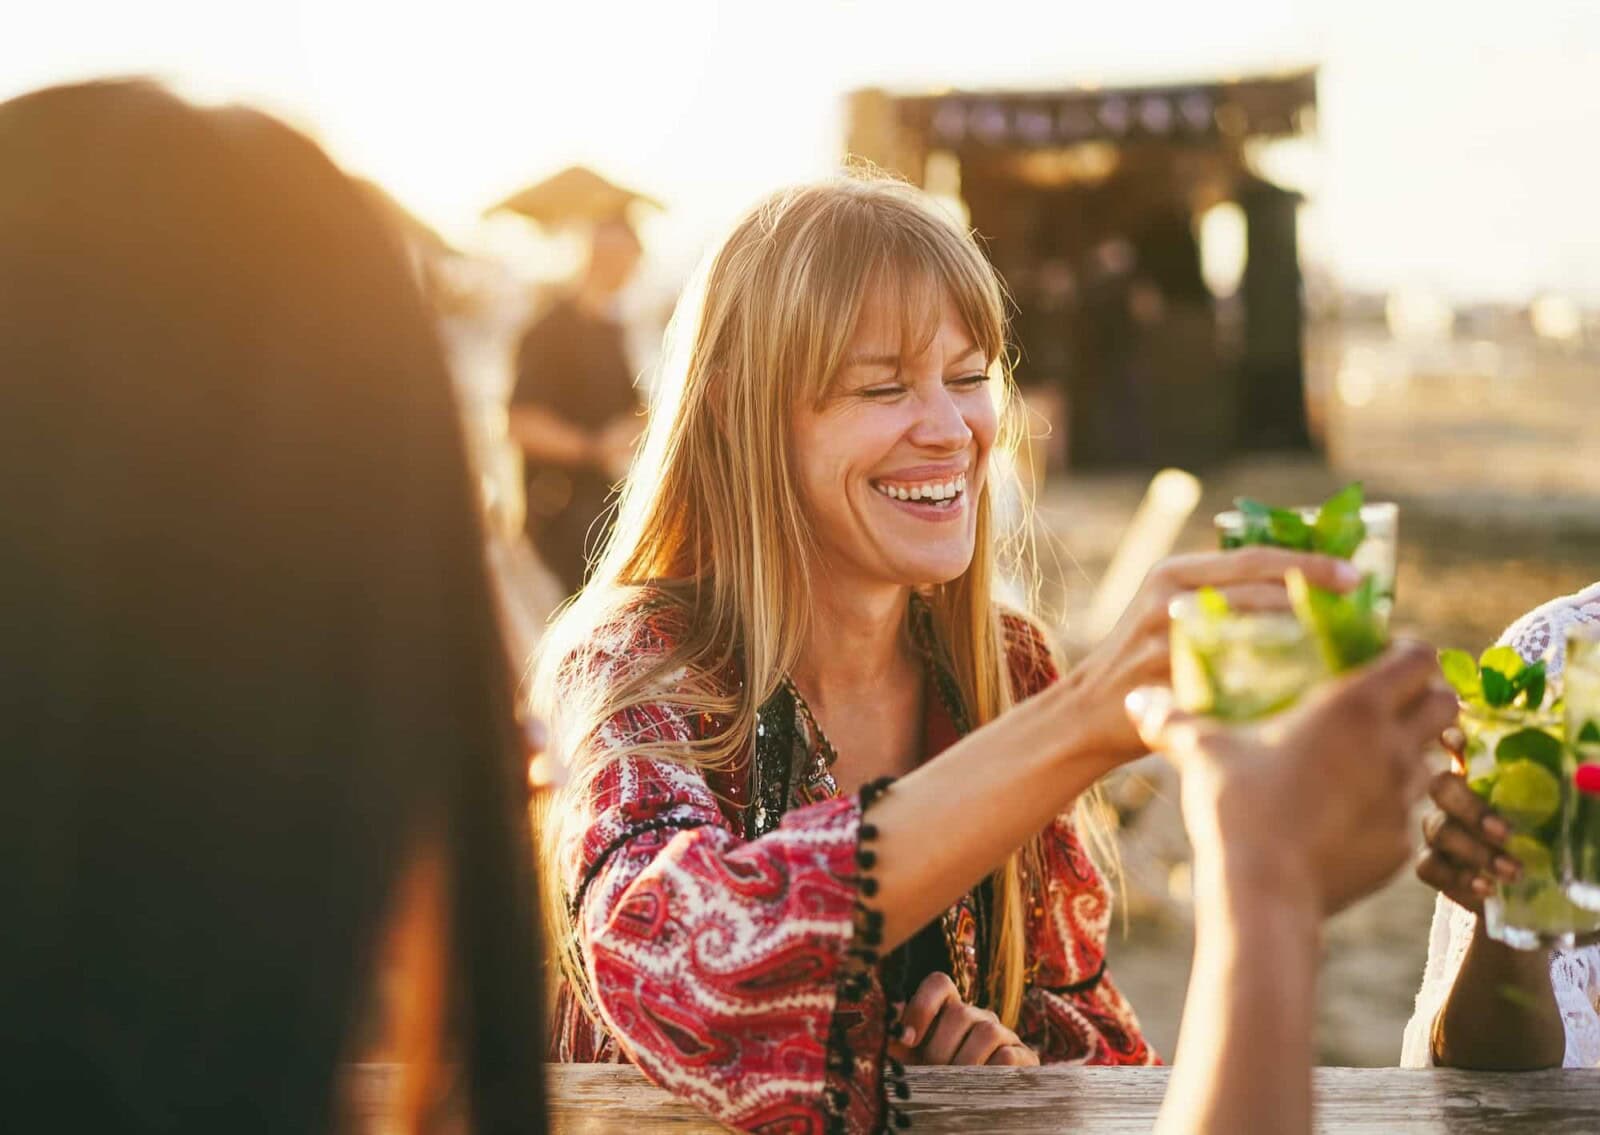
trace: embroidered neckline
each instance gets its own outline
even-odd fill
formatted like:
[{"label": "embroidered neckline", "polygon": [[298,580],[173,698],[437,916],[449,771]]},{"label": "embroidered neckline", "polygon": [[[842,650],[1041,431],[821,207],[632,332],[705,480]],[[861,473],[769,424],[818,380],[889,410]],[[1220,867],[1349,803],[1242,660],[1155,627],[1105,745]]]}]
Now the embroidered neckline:
[{"label": "embroidered neckline", "polygon": [[[787,810],[839,796],[839,788],[831,770],[839,756],[792,679],[786,675],[773,695],[758,708],[751,766],[751,790],[744,817],[745,837],[752,840],[777,828]],[[951,974],[964,1001],[975,1003],[976,970],[981,968],[988,936],[987,921],[972,890],[941,914],[940,923]],[[912,593],[907,616],[912,640],[922,657],[927,678],[959,737],[971,732],[971,721],[947,654],[937,634],[927,601]],[[970,930],[977,956],[966,959],[962,941]]]}]

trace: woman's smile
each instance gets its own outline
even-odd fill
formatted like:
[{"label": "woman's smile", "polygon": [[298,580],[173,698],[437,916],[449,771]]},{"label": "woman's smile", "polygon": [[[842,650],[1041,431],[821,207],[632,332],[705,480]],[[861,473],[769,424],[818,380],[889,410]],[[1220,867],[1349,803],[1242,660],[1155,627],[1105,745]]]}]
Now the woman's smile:
[{"label": "woman's smile", "polygon": [[956,470],[910,470],[905,473],[870,480],[872,487],[891,507],[925,521],[943,522],[961,518],[965,513],[967,498],[967,474],[964,468]]}]

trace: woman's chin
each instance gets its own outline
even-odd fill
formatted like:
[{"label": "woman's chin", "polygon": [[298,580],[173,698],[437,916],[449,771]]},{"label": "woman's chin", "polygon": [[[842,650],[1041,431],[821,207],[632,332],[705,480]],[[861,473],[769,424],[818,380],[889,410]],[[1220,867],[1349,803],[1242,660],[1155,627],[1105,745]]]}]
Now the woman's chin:
[{"label": "woman's chin", "polygon": [[956,580],[969,570],[972,560],[972,548],[968,547],[941,555],[923,555],[901,558],[896,561],[894,574],[898,582],[911,587],[939,586]]}]

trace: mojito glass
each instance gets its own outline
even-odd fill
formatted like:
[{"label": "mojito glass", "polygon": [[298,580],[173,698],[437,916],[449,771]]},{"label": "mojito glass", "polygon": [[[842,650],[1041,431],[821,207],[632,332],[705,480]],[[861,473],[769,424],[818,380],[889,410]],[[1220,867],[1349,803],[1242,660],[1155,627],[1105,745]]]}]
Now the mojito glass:
[{"label": "mojito glass", "polygon": [[1463,756],[1468,784],[1506,820],[1513,830],[1504,847],[1522,864],[1522,875],[1514,882],[1499,881],[1484,905],[1485,929],[1490,938],[1518,949],[1573,945],[1576,933],[1594,921],[1568,899],[1564,882],[1567,868],[1565,835],[1572,801],[1572,762],[1564,744],[1562,718],[1550,709],[1465,706],[1459,720],[1467,742]]},{"label": "mojito glass", "polygon": [[[1366,529],[1365,537],[1350,559],[1361,572],[1373,575],[1385,616],[1392,608],[1395,591],[1399,513],[1398,505],[1392,502],[1375,502],[1362,505],[1360,514]],[[1235,509],[1216,514],[1214,524],[1221,550],[1230,550],[1260,541],[1258,536],[1253,542],[1248,534],[1247,517],[1239,510]],[[1294,508],[1307,524],[1314,524],[1319,512],[1319,506]]]},{"label": "mojito glass", "polygon": [[1185,710],[1239,722],[1259,718],[1287,709],[1306,691],[1329,675],[1317,644],[1295,616],[1288,612],[1238,612],[1219,607],[1196,594],[1185,594],[1173,600],[1169,610],[1173,689],[1178,704]]},{"label": "mojito glass", "polygon": [[1569,865],[1568,898],[1587,911],[1600,912],[1600,627],[1570,629],[1566,641],[1566,657],[1563,700],[1566,739],[1575,765],[1572,821],[1569,839]]}]

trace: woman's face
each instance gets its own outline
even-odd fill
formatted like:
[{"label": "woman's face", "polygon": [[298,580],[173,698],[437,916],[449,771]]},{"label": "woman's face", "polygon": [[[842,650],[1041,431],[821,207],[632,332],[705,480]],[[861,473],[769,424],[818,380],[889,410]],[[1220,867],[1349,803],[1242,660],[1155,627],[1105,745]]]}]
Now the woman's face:
[{"label": "woman's face", "polygon": [[822,407],[801,406],[795,422],[794,444],[802,497],[819,538],[829,578],[914,586],[947,582],[968,569],[975,548],[976,510],[999,421],[988,383],[989,363],[946,296],[937,333],[920,355],[903,356],[901,312],[889,302],[868,300],[842,366]]}]

